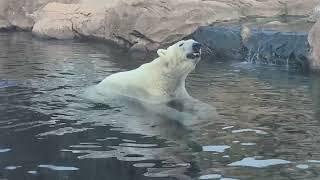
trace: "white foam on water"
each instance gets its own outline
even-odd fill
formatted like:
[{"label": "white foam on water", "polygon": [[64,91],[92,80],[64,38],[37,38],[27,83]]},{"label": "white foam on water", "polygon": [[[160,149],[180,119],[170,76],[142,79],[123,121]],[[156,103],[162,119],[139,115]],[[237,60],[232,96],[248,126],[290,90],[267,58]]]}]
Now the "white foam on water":
[{"label": "white foam on water", "polygon": [[10,170],[14,170],[21,167],[22,166],[8,166],[3,169]]},{"label": "white foam on water", "polygon": [[58,166],[52,165],[40,165],[37,167],[43,168],[47,168],[51,170],[58,171],[75,171],[79,170],[79,168],[73,167]]},{"label": "white foam on water", "polygon": [[93,129],[94,128],[81,128],[79,129],[71,127],[66,127],[62,128],[55,130],[43,133],[38,134],[37,136],[47,136],[51,135],[58,136],[62,136],[66,134],[70,134],[82,132]]},{"label": "white foam on water", "polygon": [[266,132],[261,130],[251,129],[240,129],[238,130],[232,130],[232,133],[236,133],[251,132],[255,132],[256,134],[260,134],[265,135],[269,133]]},{"label": "white foam on water", "polygon": [[116,140],[120,138],[117,137],[109,137],[105,138],[95,139],[98,141],[103,141],[112,140]]},{"label": "white foam on water", "polygon": [[202,149],[203,151],[208,152],[214,152],[223,153],[225,150],[230,148],[230,146],[224,145],[218,145],[216,146],[203,146]]},{"label": "white foam on water", "polygon": [[81,144],[79,145],[72,145],[68,147],[73,148],[90,148],[88,149],[93,148],[100,148],[103,146],[95,145],[87,145]]},{"label": "white foam on water", "polygon": [[222,130],[225,130],[233,128],[235,126],[230,126],[222,128]]},{"label": "white foam on water", "polygon": [[204,180],[215,179],[219,179],[223,176],[219,174],[209,174],[207,175],[203,175],[199,177],[200,180]]},{"label": "white foam on water", "polygon": [[37,171],[30,170],[32,171],[27,171],[27,173],[35,175],[35,174],[39,174],[38,173]]},{"label": "white foam on water", "polygon": [[67,149],[63,149],[59,151],[64,152],[70,152],[76,154],[78,154],[86,152],[86,150],[71,150]]},{"label": "white foam on water", "polygon": [[320,163],[320,160],[309,160],[306,162],[313,163]]},{"label": "white foam on water", "polygon": [[253,157],[248,157],[238,161],[227,165],[230,166],[238,166],[251,167],[262,168],[275,165],[288,164],[292,162],[280,159],[271,159],[261,160],[257,160]]},{"label": "white foam on water", "polygon": [[133,164],[134,167],[143,168],[150,168],[155,166],[157,164],[151,163],[137,163]]},{"label": "white foam on water", "polygon": [[296,166],[297,168],[302,169],[308,169],[309,167],[309,165],[304,164],[300,164]]},{"label": "white foam on water", "polygon": [[156,147],[159,145],[155,144],[145,144],[131,143],[122,143],[120,144],[119,145],[119,146],[132,147],[138,147],[145,148]]},{"label": "white foam on water", "polygon": [[257,144],[255,143],[241,143],[241,145],[246,146],[252,146]]},{"label": "white foam on water", "polygon": [[9,148],[5,148],[7,149],[0,149],[0,153],[8,152],[12,150]]}]

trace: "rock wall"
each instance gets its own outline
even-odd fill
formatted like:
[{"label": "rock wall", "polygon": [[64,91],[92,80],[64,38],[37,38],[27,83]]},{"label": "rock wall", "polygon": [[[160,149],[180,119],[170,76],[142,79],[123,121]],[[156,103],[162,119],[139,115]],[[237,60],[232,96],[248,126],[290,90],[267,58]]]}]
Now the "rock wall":
[{"label": "rock wall", "polygon": [[168,44],[178,40],[192,33],[200,26],[205,26],[218,22],[234,20],[251,17],[275,17],[284,15],[309,17],[312,13],[313,9],[320,0],[209,0],[168,0],[164,1],[152,0],[32,0],[0,0],[0,28],[6,28],[17,27],[23,29],[32,29],[33,33],[43,37],[63,39],[69,39],[78,36],[82,36],[109,40],[121,45],[128,47],[147,47],[148,50],[153,50],[162,45]]},{"label": "rock wall", "polygon": [[80,1],[76,0],[31,0],[33,1],[27,0],[0,0],[0,29],[5,28],[5,29],[16,28],[26,30],[31,30],[34,24],[35,23],[33,17],[30,15],[36,11],[42,8],[46,5],[51,2],[70,3],[76,3]]},{"label": "rock wall", "polygon": [[314,25],[309,34],[308,39],[309,43],[311,47],[310,67],[310,68],[315,71],[320,72],[320,17],[318,21],[315,25]]}]

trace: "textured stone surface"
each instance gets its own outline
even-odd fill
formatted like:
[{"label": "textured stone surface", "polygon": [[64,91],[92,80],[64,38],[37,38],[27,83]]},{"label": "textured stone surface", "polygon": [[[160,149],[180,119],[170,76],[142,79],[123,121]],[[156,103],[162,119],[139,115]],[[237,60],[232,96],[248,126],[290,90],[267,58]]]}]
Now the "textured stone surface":
[{"label": "textured stone surface", "polygon": [[232,26],[223,27],[217,26],[209,26],[200,28],[194,33],[193,38],[211,49],[213,56],[211,56],[212,59],[225,60],[246,59],[248,62],[262,64],[270,64],[274,65],[287,66],[292,69],[304,70],[308,70],[308,53],[309,49],[307,40],[308,34],[307,32],[285,32],[263,29],[253,28],[246,30],[245,37],[241,38],[243,31],[243,27],[237,26],[232,27]]},{"label": "textured stone surface", "polygon": [[319,0],[286,0],[285,3],[286,10],[286,14],[292,16],[308,16],[312,15],[314,7],[315,7],[320,3]]},{"label": "textured stone surface", "polygon": [[312,14],[309,19],[309,21],[314,22],[316,22],[318,18],[319,20],[320,18],[320,4],[318,5],[314,8],[314,9]]},{"label": "textured stone surface", "polygon": [[74,38],[76,36],[82,36],[98,38],[109,40],[126,47],[130,47],[137,43],[143,44],[150,50],[157,48],[161,45],[169,44],[182,38],[192,33],[200,26],[204,26],[223,21],[236,20],[247,17],[273,17],[283,15],[291,15],[310,16],[318,0],[285,0],[193,0],[168,0],[164,1],[152,0],[132,0],[128,1],[122,0],[38,0],[31,1],[27,0],[0,0],[0,27],[4,27],[13,26],[24,29],[33,29],[34,33],[44,37],[48,37],[62,39]]},{"label": "textured stone surface", "polygon": [[275,17],[283,15],[296,15],[308,17],[312,12],[319,0],[213,0],[168,0],[164,1],[152,0],[75,0],[0,0],[0,27],[4,27],[13,26],[24,29],[33,29],[34,33],[44,37],[63,39],[69,39],[78,36],[84,36],[109,40],[126,47],[130,47],[137,43],[145,45],[149,50],[153,50],[157,48],[161,45],[166,45],[178,40],[192,33],[200,26],[204,26],[223,21],[236,20],[247,17]]},{"label": "textured stone surface", "polygon": [[34,20],[32,16],[29,16],[32,14],[36,11],[42,8],[47,4],[50,2],[73,3],[78,2],[80,2],[77,0],[27,0],[0,0],[0,28],[5,24],[6,28],[10,28],[15,27],[20,29],[31,30],[34,24]]},{"label": "textured stone surface", "polygon": [[315,71],[316,71],[320,72],[320,18],[317,23],[314,25],[309,34],[308,40],[312,50],[310,60],[310,67]]}]

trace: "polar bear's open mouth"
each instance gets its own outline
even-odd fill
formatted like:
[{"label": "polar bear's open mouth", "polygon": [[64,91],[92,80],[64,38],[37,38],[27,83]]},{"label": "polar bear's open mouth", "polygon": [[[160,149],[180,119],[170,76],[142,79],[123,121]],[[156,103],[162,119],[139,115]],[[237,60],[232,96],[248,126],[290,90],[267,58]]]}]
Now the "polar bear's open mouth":
[{"label": "polar bear's open mouth", "polygon": [[195,52],[187,54],[187,58],[189,59],[193,59],[200,58],[201,54],[200,52]]}]

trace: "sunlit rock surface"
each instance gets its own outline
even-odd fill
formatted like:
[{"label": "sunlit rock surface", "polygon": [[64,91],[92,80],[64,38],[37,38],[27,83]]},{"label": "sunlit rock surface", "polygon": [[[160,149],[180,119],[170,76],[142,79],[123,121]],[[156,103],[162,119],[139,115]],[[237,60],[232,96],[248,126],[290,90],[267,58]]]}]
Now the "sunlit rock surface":
[{"label": "sunlit rock surface", "polygon": [[261,17],[277,17],[285,15],[309,17],[312,13],[314,8],[319,0],[267,0],[263,1],[251,0],[242,0],[238,1],[230,0],[209,0],[205,1],[199,0],[169,0],[165,1],[151,0],[132,0],[128,1],[120,0],[115,1],[107,0],[96,1],[82,0],[42,0],[30,1],[24,0],[20,1],[16,0],[0,0],[0,28],[9,28],[15,27],[23,29],[32,29],[34,33],[43,37],[62,39],[69,39],[78,36],[90,37],[108,40],[126,47],[130,47],[137,43],[143,44],[150,50],[155,50],[158,46],[168,44],[178,40],[192,33],[200,26],[204,26],[223,21],[238,20],[242,18]]},{"label": "sunlit rock surface", "polygon": [[26,30],[31,30],[34,24],[34,20],[32,14],[36,11],[43,8],[45,5],[51,2],[71,3],[75,3],[79,1],[77,0],[36,0],[32,1],[26,0],[0,0],[0,29],[3,28],[9,29],[12,28],[16,28]]},{"label": "sunlit rock surface", "polygon": [[316,71],[320,71],[320,20],[318,20],[318,22],[314,25],[309,34],[309,35],[308,39],[312,50],[310,60],[310,65],[311,69],[312,69]]}]

